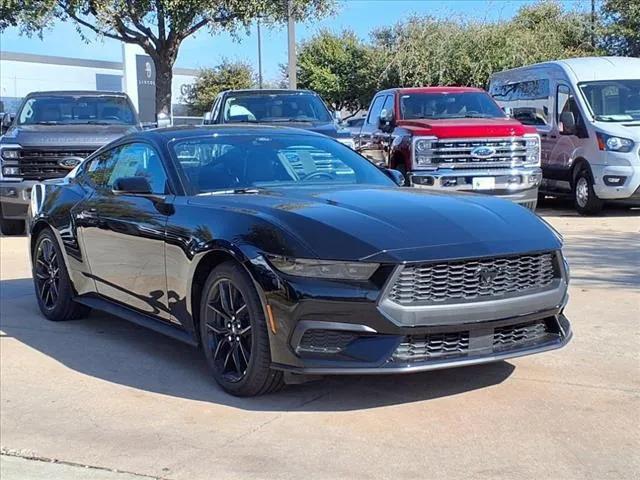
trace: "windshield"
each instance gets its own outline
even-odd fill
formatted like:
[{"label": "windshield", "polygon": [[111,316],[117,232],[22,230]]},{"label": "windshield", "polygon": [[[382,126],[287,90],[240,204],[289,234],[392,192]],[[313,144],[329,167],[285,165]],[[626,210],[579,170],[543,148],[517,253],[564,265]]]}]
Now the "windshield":
[{"label": "windshield", "polygon": [[449,93],[413,93],[401,95],[400,107],[402,119],[433,119],[456,118],[504,118],[505,114],[486,92],[471,92]]},{"label": "windshield", "polygon": [[601,121],[620,122],[625,121],[640,120],[640,79],[634,80],[617,80],[580,83],[579,86],[590,108],[596,119]]},{"label": "windshield", "polygon": [[318,185],[326,186],[349,185],[395,185],[383,172],[351,149],[331,139],[322,137],[280,134],[272,135],[219,135],[194,138],[178,141],[171,146],[184,173],[197,193],[217,192],[230,193],[237,189]]},{"label": "windshield", "polygon": [[332,118],[326,106],[318,96],[308,93],[278,93],[274,94],[258,93],[240,94],[228,96],[224,105],[223,118],[225,123],[248,122],[267,123],[290,122],[331,122]]},{"label": "windshield", "polygon": [[135,116],[126,98],[118,96],[38,96],[27,99],[18,116],[18,125],[53,124],[126,124],[130,125],[135,124]]}]

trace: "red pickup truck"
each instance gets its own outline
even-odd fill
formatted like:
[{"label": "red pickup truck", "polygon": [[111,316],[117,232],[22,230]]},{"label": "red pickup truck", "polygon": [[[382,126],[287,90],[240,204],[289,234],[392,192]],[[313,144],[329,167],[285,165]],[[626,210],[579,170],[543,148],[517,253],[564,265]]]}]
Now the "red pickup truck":
[{"label": "red pickup truck", "polygon": [[537,192],[542,176],[540,165],[540,139],[535,129],[508,117],[483,89],[464,87],[423,87],[390,89],[378,92],[372,100],[365,123],[354,139],[357,150],[372,161],[402,171],[409,186],[449,191],[460,190],[490,194],[509,199],[533,210],[537,204]]}]

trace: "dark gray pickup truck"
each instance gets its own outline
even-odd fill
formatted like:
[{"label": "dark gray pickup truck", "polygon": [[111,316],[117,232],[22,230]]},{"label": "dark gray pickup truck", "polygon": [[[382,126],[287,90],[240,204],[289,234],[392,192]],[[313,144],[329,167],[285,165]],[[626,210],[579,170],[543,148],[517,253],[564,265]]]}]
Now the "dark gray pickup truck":
[{"label": "dark gray pickup truck", "polygon": [[6,113],[2,119],[2,135],[0,139],[0,229],[4,235],[20,234],[24,232],[25,224],[32,186],[37,182],[65,176],[87,156],[105,144],[123,135],[141,129],[137,114],[128,96],[124,93],[93,91],[32,92],[24,99],[15,117]]}]

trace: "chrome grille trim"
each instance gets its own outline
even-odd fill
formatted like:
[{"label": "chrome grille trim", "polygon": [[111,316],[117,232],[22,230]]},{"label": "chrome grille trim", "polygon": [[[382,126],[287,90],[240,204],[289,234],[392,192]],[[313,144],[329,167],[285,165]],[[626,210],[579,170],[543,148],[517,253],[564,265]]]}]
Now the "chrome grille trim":
[{"label": "chrome grille trim", "polygon": [[[552,289],[557,287],[555,280],[560,278],[560,273],[555,252],[482,259],[437,262],[403,266],[393,278],[393,283],[387,291],[389,300],[401,306],[451,304],[493,300],[516,296],[522,296]],[[487,283],[485,272],[493,278]]]},{"label": "chrome grille trim", "polygon": [[[511,167],[524,165],[526,160],[526,137],[499,137],[484,139],[473,138],[451,139],[438,139],[431,144],[432,154],[432,163],[438,167],[449,168],[474,168],[479,166],[484,167]],[[493,155],[487,158],[476,158],[471,156],[471,151],[478,147],[492,147],[496,150]]]}]

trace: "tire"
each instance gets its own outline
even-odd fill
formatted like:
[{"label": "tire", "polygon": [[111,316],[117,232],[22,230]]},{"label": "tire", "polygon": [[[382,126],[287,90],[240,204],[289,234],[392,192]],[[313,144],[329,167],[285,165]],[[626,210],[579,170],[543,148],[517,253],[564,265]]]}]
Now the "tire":
[{"label": "tire", "polygon": [[207,363],[217,383],[227,392],[233,395],[246,397],[260,395],[280,390],[284,385],[284,373],[270,369],[271,357],[266,319],[260,299],[251,279],[246,271],[233,262],[225,262],[212,270],[203,288],[200,309],[200,337]]},{"label": "tire", "polygon": [[44,229],[37,238],[33,254],[33,260],[32,271],[36,296],[40,310],[46,318],[52,321],[62,321],[82,318],[87,316],[90,312],[89,308],[74,301],[75,294],[64,262],[61,250],[55,237],[50,229]]},{"label": "tire", "polygon": [[593,215],[597,214],[602,210],[604,202],[596,196],[593,186],[594,182],[590,170],[586,167],[582,167],[578,172],[575,178],[573,188],[574,204],[577,211],[582,215]]},{"label": "tire", "polygon": [[17,235],[22,235],[25,231],[25,221],[23,220],[5,219],[2,213],[2,208],[0,204],[0,232],[4,235],[10,236]]}]

